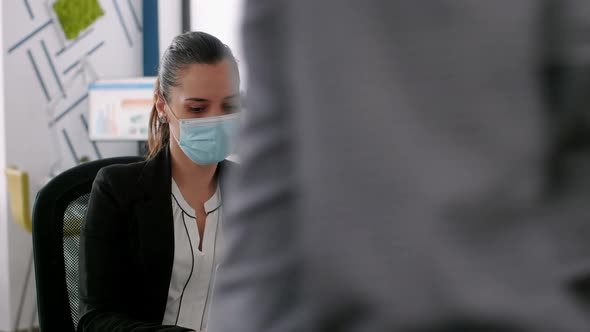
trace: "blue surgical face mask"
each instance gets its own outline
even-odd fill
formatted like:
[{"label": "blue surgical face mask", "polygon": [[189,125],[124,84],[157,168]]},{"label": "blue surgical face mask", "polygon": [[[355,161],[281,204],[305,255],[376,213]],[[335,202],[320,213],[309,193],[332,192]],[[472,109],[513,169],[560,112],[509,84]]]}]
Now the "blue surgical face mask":
[{"label": "blue surgical face mask", "polygon": [[207,165],[217,163],[222,161],[234,152],[236,141],[236,136],[240,118],[240,113],[226,115],[213,117],[189,119],[177,119],[180,133],[178,138],[174,137],[178,143],[183,152],[194,162],[201,165]]}]

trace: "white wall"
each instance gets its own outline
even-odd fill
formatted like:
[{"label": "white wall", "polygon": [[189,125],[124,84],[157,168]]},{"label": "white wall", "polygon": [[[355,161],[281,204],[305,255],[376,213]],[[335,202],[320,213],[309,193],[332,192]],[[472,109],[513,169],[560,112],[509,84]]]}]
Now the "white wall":
[{"label": "white wall", "polygon": [[[87,85],[80,77],[76,78],[71,86],[65,88],[66,98],[61,98],[61,91],[52,70],[51,63],[55,66],[57,79],[64,84],[73,78],[75,70],[64,71],[94,48],[99,47],[88,59],[100,78],[142,76],[141,0],[99,0],[106,14],[94,24],[90,33],[61,53],[62,44],[56,32],[57,23],[50,24],[14,50],[9,50],[26,36],[51,19],[43,1],[28,1],[31,7],[31,16],[25,5],[25,1],[3,0],[1,4],[0,21],[3,29],[1,46],[4,61],[0,67],[0,76],[7,82],[2,89],[5,99],[0,93],[0,107],[4,108],[0,120],[0,167],[3,173],[4,154],[6,164],[16,166],[30,173],[31,203],[48,174],[50,165],[56,159],[53,155],[60,154],[62,162],[62,170],[74,166],[76,162],[64,136],[63,129],[70,139],[74,152],[78,157],[87,156],[92,160],[99,158],[95,148],[89,140],[81,116],[88,120],[87,99],[83,99],[87,92]],[[0,331],[11,331],[15,317],[28,259],[31,249],[31,237],[14,223],[6,208],[5,185],[1,174],[0,189]],[[95,146],[103,157],[136,154],[136,143],[99,143]],[[50,129],[47,108],[49,104],[40,81],[44,83],[52,102],[56,101],[56,115],[81,101]],[[28,301],[21,322],[22,329],[28,324],[33,301]],[[37,65],[41,80],[39,80],[32,64],[28,50]],[[2,115],[7,127],[2,131]],[[55,149],[52,138],[56,140],[59,149]],[[49,52],[46,56],[43,43]],[[33,294],[29,293],[28,298],[32,300]]]},{"label": "white wall", "polygon": [[159,41],[160,58],[174,37],[182,33],[182,20],[181,18],[182,4],[181,0],[168,0],[164,1],[160,0],[158,4],[158,19],[159,23],[158,28],[159,38],[158,43]]},{"label": "white wall", "polygon": [[[0,271],[8,271],[9,267],[8,250],[8,243],[6,240],[8,236],[7,215],[7,203],[6,190],[2,189],[6,187],[5,177],[0,173]],[[9,307],[10,305],[8,300],[10,297],[9,278],[8,273],[0,273],[0,330],[9,331],[8,318],[10,314]],[[4,75],[3,71],[4,63],[4,52],[0,52],[0,171],[6,167],[5,160],[5,153],[4,116],[5,112],[4,107]],[[0,38],[0,49],[4,50],[3,38]],[[0,36],[3,36],[3,25],[0,23]],[[3,17],[3,6],[0,6],[0,17]]]},{"label": "white wall", "polygon": [[209,33],[217,37],[223,42],[231,48],[238,62],[241,77],[242,89],[244,89],[247,76],[245,61],[243,55],[243,51],[241,33],[241,29],[244,0],[191,0],[191,29],[194,31],[201,31]]}]

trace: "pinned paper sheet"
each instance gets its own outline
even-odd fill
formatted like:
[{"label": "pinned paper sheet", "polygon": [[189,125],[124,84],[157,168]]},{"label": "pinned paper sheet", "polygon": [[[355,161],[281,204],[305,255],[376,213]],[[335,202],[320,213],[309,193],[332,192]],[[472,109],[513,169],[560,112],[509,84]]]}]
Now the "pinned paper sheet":
[{"label": "pinned paper sheet", "polygon": [[53,8],[59,20],[65,35],[67,39],[73,39],[77,38],[79,34],[90,26],[99,18],[104,15],[104,11],[97,0],[58,0],[53,4]]},{"label": "pinned paper sheet", "polygon": [[155,77],[140,77],[138,78],[99,80],[89,86],[89,106],[90,110],[89,133],[90,139],[94,141],[110,140],[115,141],[127,140],[138,141],[146,141],[148,136],[150,116],[153,104]]}]

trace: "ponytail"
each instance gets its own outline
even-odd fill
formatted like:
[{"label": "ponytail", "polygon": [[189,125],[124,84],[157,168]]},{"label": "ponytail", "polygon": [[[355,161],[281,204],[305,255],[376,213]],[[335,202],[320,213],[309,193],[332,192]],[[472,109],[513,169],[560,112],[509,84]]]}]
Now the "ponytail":
[{"label": "ponytail", "polygon": [[154,103],[151,111],[149,120],[148,141],[148,150],[146,158],[149,159],[153,158],[159,151],[169,143],[170,135],[170,131],[168,122],[161,122],[158,115],[158,111],[156,105],[158,96],[163,96],[160,92],[160,80],[158,76],[155,83],[154,94]]}]

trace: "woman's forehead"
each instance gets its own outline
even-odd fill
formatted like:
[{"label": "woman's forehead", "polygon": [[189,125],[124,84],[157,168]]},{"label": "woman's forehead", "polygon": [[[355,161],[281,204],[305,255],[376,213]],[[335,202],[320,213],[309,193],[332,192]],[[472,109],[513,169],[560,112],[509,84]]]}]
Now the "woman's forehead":
[{"label": "woman's forehead", "polygon": [[176,88],[177,92],[185,96],[183,98],[199,97],[208,99],[211,98],[224,98],[235,93],[239,88],[239,84],[233,68],[228,60],[223,60],[214,64],[192,64],[185,67],[180,70],[178,80],[179,85]]}]

